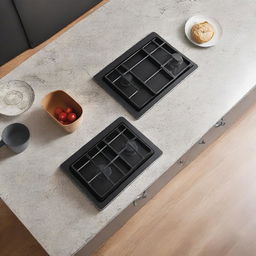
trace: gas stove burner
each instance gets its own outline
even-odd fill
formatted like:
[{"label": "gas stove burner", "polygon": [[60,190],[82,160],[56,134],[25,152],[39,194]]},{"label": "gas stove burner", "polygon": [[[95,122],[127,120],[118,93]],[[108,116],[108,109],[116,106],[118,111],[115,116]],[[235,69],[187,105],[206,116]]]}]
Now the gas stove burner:
[{"label": "gas stove burner", "polygon": [[148,166],[162,154],[161,150],[158,148],[134,127],[125,119],[121,117],[115,121],[89,142],[61,165],[62,169],[66,171],[80,186],[93,201],[99,209],[103,208],[115,197],[135,178]]},{"label": "gas stove burner", "polygon": [[124,87],[128,87],[132,86],[131,81],[132,83],[133,77],[129,74],[128,74],[124,75],[124,76],[120,78],[118,84],[119,82],[120,86]]},{"label": "gas stove burner", "polygon": [[130,82],[126,79],[123,77],[121,77],[119,81],[120,85],[123,87],[127,87],[131,86]]},{"label": "gas stove burner", "polygon": [[175,53],[172,55],[172,59],[165,65],[165,69],[166,68],[174,75],[178,74],[183,68],[184,70],[183,62],[184,64],[183,59],[181,55],[177,53]]},{"label": "gas stove burner", "polygon": [[135,45],[97,74],[94,77],[95,81],[121,104],[136,118],[138,118],[142,115],[167,93],[173,89],[180,82],[197,68],[197,65],[169,44],[156,33],[152,33]]},{"label": "gas stove burner", "polygon": [[125,148],[124,153],[128,155],[133,155],[137,153],[138,147],[135,141],[130,140],[128,141],[127,142]]},{"label": "gas stove burner", "polygon": [[130,74],[128,73],[124,75],[125,79],[130,82],[132,82],[133,78],[134,77]]},{"label": "gas stove burner", "polygon": [[103,165],[98,165],[97,167],[104,175],[108,177],[111,176],[112,172],[112,170],[110,166],[108,166],[101,164]]},{"label": "gas stove burner", "polygon": [[181,55],[177,53],[173,53],[175,54],[172,54],[173,59],[174,59],[178,66],[179,66],[183,63],[183,59]]}]

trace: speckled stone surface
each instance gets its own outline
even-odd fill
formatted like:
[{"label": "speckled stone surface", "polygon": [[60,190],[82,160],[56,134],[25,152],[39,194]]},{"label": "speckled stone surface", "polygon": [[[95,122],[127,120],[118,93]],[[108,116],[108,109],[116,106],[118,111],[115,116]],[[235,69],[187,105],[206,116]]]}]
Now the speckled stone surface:
[{"label": "speckled stone surface", "polygon": [[[35,101],[31,109],[21,116],[14,118],[0,117],[0,131],[11,122],[23,122],[31,129],[31,142],[29,148],[20,155],[13,155],[6,149],[0,148],[0,194],[2,198],[49,253],[53,256],[69,256],[86,243],[174,163],[219,119],[241,99],[256,84],[256,29],[256,0],[176,0],[172,1],[168,0],[109,0],[111,1],[82,21],[52,43],[25,62],[1,80],[19,79],[28,82],[35,91]],[[163,155],[147,169],[112,202],[100,213],[87,198],[58,167],[62,162],[119,116],[125,117],[162,149]],[[92,80],[93,75],[146,35],[153,31],[157,32],[175,47],[198,64],[199,68],[159,102],[139,120],[135,121],[124,109]],[[85,116],[82,126],[73,134],[67,135],[41,110],[40,101],[45,94],[55,89],[64,89],[76,98],[84,107]],[[187,18],[197,13],[213,16],[221,23],[224,33],[222,39],[216,47],[202,49],[192,45],[184,38],[184,24]]]}]

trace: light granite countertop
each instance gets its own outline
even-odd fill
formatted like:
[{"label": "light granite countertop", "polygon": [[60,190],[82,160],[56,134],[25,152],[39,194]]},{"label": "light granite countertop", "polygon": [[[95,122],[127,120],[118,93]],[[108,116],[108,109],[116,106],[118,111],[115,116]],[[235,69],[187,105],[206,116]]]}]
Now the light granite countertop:
[{"label": "light granite countertop", "polygon": [[[0,196],[14,212],[51,256],[67,256],[72,254],[85,244],[118,214],[172,165],[218,120],[229,110],[256,84],[256,28],[256,0],[153,0],[149,1],[139,0],[111,0],[107,4],[76,25],[67,32],[25,62],[0,81],[16,79],[27,81],[35,90],[36,98],[32,108],[27,112],[15,118],[0,117],[0,131],[11,122],[23,122],[31,129],[31,143],[26,151],[18,155],[11,155],[7,149],[0,148]],[[63,172],[59,170],[59,165],[73,153],[96,135],[119,116],[124,116],[158,146],[163,151],[163,155],[147,169],[113,201],[102,211],[98,211],[91,202]],[[95,74],[134,44],[152,31],[157,32],[171,44],[198,64],[199,68],[160,101],[139,120],[135,121],[121,106],[91,79]],[[64,89],[76,98],[84,107],[85,117],[81,127],[74,134],[67,135],[41,110],[40,101],[45,94],[56,89]],[[222,24],[224,35],[217,46],[205,49],[193,46],[184,38],[184,24],[187,18],[197,13],[213,16]]]}]

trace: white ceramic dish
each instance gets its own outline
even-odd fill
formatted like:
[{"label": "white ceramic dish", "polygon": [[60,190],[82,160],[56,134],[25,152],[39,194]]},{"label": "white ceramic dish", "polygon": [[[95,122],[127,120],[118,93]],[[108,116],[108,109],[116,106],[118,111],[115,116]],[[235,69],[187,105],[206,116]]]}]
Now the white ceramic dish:
[{"label": "white ceramic dish", "polygon": [[34,101],[35,95],[33,90],[31,86],[25,82],[17,80],[13,80],[8,82],[0,84],[0,114],[8,116],[16,116],[26,111],[30,108]]},{"label": "white ceramic dish", "polygon": [[[187,38],[194,44],[201,47],[210,47],[216,45],[217,43],[220,39],[223,33],[222,28],[218,21],[214,18],[201,15],[197,15],[188,19],[185,25],[185,33]],[[213,38],[209,41],[205,43],[200,44],[194,41],[191,36],[191,30],[193,26],[193,25],[206,21],[212,25],[214,29],[214,34]]]}]

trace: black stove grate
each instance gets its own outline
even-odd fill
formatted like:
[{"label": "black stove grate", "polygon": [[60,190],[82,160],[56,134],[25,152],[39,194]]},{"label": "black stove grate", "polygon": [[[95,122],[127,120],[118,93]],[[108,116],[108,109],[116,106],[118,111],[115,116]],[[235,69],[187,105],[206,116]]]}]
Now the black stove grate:
[{"label": "black stove grate", "polygon": [[153,153],[151,149],[136,136],[122,123],[120,126],[100,141],[97,145],[87,152],[78,160],[72,165],[72,170],[78,174],[97,197],[100,200],[104,200],[122,181],[124,179],[140,165],[150,157]]},{"label": "black stove grate", "polygon": [[[119,118],[91,141],[70,158],[66,162],[62,164],[62,168],[67,171],[80,182],[85,189],[89,192],[97,206],[100,208],[104,207],[109,201],[113,199],[116,194],[122,190],[122,185],[126,185],[158,157],[160,156],[161,152],[155,145],[146,138],[124,118]],[[131,178],[130,176],[135,176]]]},{"label": "black stove grate", "polygon": [[156,33],[152,33],[142,40],[95,76],[95,80],[124,106],[134,117],[138,118],[159,100],[165,94],[172,89],[189,74],[197,68],[197,65],[179,52],[158,35]]}]

